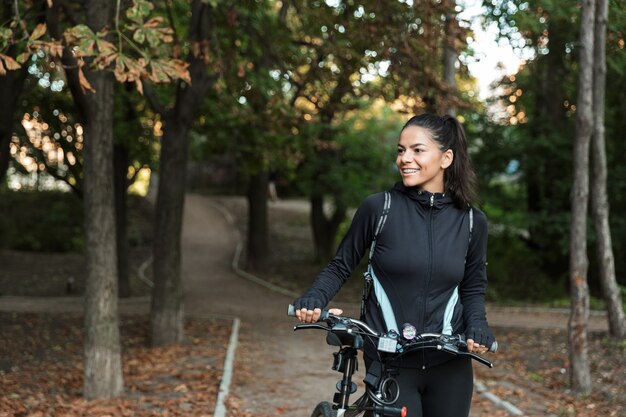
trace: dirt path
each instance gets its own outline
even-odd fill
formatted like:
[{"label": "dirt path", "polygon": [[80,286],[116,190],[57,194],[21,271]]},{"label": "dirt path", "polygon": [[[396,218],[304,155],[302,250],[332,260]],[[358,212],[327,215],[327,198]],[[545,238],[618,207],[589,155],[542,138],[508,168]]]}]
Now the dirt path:
[{"label": "dirt path", "polygon": [[197,315],[211,314],[216,315],[237,316],[241,319],[240,342],[237,352],[234,385],[230,390],[245,402],[240,407],[255,416],[275,415],[285,413],[291,415],[309,415],[312,406],[322,398],[330,398],[336,378],[329,372],[332,349],[324,344],[321,334],[303,333],[294,334],[292,327],[295,322],[286,317],[286,309],[292,298],[275,292],[241,277],[234,272],[231,266],[238,238],[235,228],[230,226],[215,204],[209,198],[191,195],[186,201],[183,241],[183,275],[185,279],[185,306],[188,314]]}]

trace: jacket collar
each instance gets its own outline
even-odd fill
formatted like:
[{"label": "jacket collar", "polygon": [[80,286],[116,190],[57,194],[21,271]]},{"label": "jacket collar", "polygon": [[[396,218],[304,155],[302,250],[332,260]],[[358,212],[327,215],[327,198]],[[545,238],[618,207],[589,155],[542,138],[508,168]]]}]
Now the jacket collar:
[{"label": "jacket collar", "polygon": [[405,194],[409,198],[416,201],[421,205],[425,207],[432,207],[440,209],[449,204],[453,204],[453,201],[449,193],[433,193],[421,190],[417,187],[407,187],[400,181],[394,185],[393,189]]}]

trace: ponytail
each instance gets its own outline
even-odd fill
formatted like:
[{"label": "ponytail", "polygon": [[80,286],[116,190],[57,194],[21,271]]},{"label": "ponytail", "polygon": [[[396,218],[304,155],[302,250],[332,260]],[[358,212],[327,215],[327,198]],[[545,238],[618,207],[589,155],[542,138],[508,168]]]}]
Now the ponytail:
[{"label": "ponytail", "polygon": [[439,146],[440,150],[444,152],[449,149],[453,151],[453,162],[444,172],[444,190],[451,195],[457,207],[464,208],[476,202],[477,198],[475,189],[477,181],[476,175],[471,164],[468,152],[466,135],[462,125],[456,118],[449,115],[440,116],[431,114],[422,114],[413,117],[404,125],[403,130],[410,126],[416,126],[428,130],[432,138]]}]

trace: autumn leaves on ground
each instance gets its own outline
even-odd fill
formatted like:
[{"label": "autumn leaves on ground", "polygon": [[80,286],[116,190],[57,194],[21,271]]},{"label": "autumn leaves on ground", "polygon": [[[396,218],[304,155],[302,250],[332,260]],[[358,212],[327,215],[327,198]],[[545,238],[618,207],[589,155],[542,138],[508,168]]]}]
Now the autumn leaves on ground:
[{"label": "autumn leaves on ground", "polygon": [[147,349],[147,341],[149,324],[145,316],[123,316],[121,327],[123,346],[123,368],[126,390],[121,398],[86,401],[81,397],[83,373],[82,360],[82,317],[68,314],[1,313],[0,342],[0,384],[2,391],[0,398],[0,416],[28,416],[32,417],[59,416],[211,416],[214,408],[231,326],[229,321],[194,320],[187,323],[185,343],[165,348]]},{"label": "autumn leaves on ground", "polygon": [[[187,322],[185,343],[167,348],[147,349],[147,316],[125,316],[122,321],[125,394],[121,398],[90,401],[82,400],[82,318],[76,315],[62,314],[1,313],[0,342],[0,417],[89,416],[213,416],[231,324],[223,320],[195,320]],[[493,359],[497,366],[493,370],[476,365],[477,378],[486,382],[490,391],[512,403],[530,416],[580,416],[597,417],[626,415],[626,369],[623,349],[611,348],[602,334],[593,334],[591,343],[594,383],[597,388],[592,396],[578,399],[567,392],[567,364],[566,333],[559,330],[542,330],[496,329],[503,348]],[[474,395],[474,409],[495,409],[489,400],[479,395]],[[232,397],[228,405],[230,415],[238,415],[237,410],[244,399]],[[489,412],[491,416],[510,416],[504,408]],[[280,409],[280,392],[276,392],[277,409]]]}]

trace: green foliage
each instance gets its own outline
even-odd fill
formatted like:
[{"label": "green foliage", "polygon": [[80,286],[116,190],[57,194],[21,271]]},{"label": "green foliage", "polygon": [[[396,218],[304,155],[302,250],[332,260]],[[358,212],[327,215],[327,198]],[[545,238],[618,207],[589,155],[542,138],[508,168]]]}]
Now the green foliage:
[{"label": "green foliage", "polygon": [[157,139],[154,134],[155,124],[160,123],[158,118],[146,104],[144,99],[127,83],[115,85],[115,91],[114,136],[115,144],[127,148],[129,155],[129,172],[134,174],[144,167],[154,168],[158,159]]},{"label": "green foliage", "polygon": [[[116,27],[101,32],[61,22],[68,35],[63,45],[48,38],[45,28],[28,21],[22,26],[0,26],[0,53],[19,37],[18,54],[44,74],[65,46],[72,45],[85,63],[116,71],[119,80],[138,83],[143,78],[170,83],[185,67],[154,58],[187,56],[189,61],[201,61],[214,76],[191,134],[190,160],[229,164],[241,186],[250,176],[270,169],[279,171],[291,194],[322,195],[340,206],[355,207],[367,194],[388,189],[396,179],[392,154],[402,119],[389,108],[409,112],[437,109],[443,94],[440,78],[445,2],[348,2],[247,0],[235,3],[218,0],[153,2],[138,0],[126,3]],[[469,108],[460,107],[470,145],[470,152],[480,180],[480,207],[487,213],[492,231],[489,256],[490,298],[502,300],[515,298],[541,300],[566,293],[571,152],[575,108],[577,68],[578,2],[543,0],[488,0],[484,4],[488,20],[497,23],[501,33],[520,51],[529,47],[536,55],[517,75],[500,80],[501,95],[493,101],[501,111],[491,118],[481,103],[467,101]],[[626,217],[618,215],[626,209],[626,166],[621,162],[626,151],[623,91],[626,87],[623,25],[625,9],[612,1],[607,42],[607,147],[614,253],[626,251]],[[162,121],[147,109],[145,103],[120,83],[116,95],[115,140],[130,148],[133,169],[154,165],[156,147],[152,135]],[[25,114],[35,108],[49,127],[45,134],[53,136],[75,123],[66,95],[50,95],[31,82],[22,98]],[[157,101],[169,104],[195,85],[171,83],[153,88]],[[203,34],[187,32],[193,5],[209,11]],[[626,280],[626,257],[615,257],[619,280]],[[40,238],[24,238],[24,246],[40,246]],[[466,48],[463,30],[455,42],[459,50]],[[49,115],[56,110],[69,117],[67,123]],[[31,2],[18,2],[23,17]],[[80,169],[70,174],[80,187]],[[20,145],[28,146],[20,130]],[[466,76],[466,68],[460,68],[459,78]],[[27,59],[33,51],[42,56]]]},{"label": "green foliage", "polygon": [[[84,248],[83,206],[82,200],[72,193],[56,191],[23,191],[17,192],[0,189],[0,212],[4,214],[0,218],[0,248],[14,250],[41,252],[81,252]],[[133,195],[128,195],[128,222],[127,233],[130,246],[135,247],[149,245],[152,238],[152,223],[151,208],[149,204],[144,198]]]},{"label": "green foliage", "polygon": [[567,287],[565,280],[556,281],[545,273],[537,261],[537,256],[524,240],[523,235],[518,229],[504,227],[496,227],[491,224],[488,251],[488,264],[487,268],[489,283],[487,296],[490,300],[500,302],[508,302],[512,300],[522,300],[535,303],[546,302],[562,296]]},{"label": "green foliage", "polygon": [[0,212],[4,213],[0,218],[0,247],[7,249],[30,251],[55,252],[81,251],[84,247],[83,230],[83,213],[82,202],[73,194],[53,191],[47,192],[12,192],[4,191],[0,196]]},{"label": "green foliage", "polygon": [[[15,70],[28,60],[31,55],[43,52],[50,61],[58,60],[62,57],[64,48],[71,50],[78,72],[78,79],[82,90],[94,91],[82,69],[86,65],[93,69],[112,71],[119,82],[134,82],[138,90],[142,92],[142,80],[150,80],[156,83],[168,83],[179,79],[191,84],[190,75],[187,69],[189,64],[179,59],[173,51],[173,29],[161,14],[162,10],[156,10],[151,2],[144,0],[134,0],[127,6],[126,13],[116,15],[113,28],[107,27],[96,32],[84,23],[75,23],[69,27],[66,22],[55,22],[51,25],[56,31],[63,25],[62,33],[49,33],[46,23],[37,24],[33,29],[28,28],[34,23],[22,18],[22,14],[17,13],[7,22],[0,23],[0,52],[10,44],[17,44],[21,52],[16,61],[0,53],[0,65],[4,62],[8,69]],[[28,38],[14,39],[12,27],[21,27],[27,35],[31,31]],[[24,15],[33,14],[34,5],[28,4],[24,6]],[[61,7],[53,2],[49,2],[48,7]],[[0,73],[4,72],[4,67],[0,66]]]},{"label": "green foliage", "polygon": [[0,27],[0,51],[4,51],[10,43],[12,40],[13,36],[13,32],[11,28],[5,27]]},{"label": "green foliage", "polygon": [[355,207],[369,194],[390,188],[398,178],[394,162],[395,145],[403,122],[397,115],[383,109],[379,112],[368,110],[355,111],[337,125],[330,128],[324,125],[310,124],[304,134],[316,137],[329,139],[317,141],[316,148],[306,156],[298,172],[298,186],[304,193],[329,196],[335,204],[345,207]]},{"label": "green foliage", "polygon": [[[481,194],[487,198],[487,211],[497,223],[510,221],[512,212],[517,213],[514,224],[528,233],[529,261],[537,265],[555,285],[564,280],[568,269],[570,195],[572,176],[571,146],[574,130],[576,99],[579,23],[579,4],[572,1],[535,0],[531,1],[497,0],[483,2],[488,20],[498,25],[501,36],[507,38],[514,47],[531,49],[535,56],[516,75],[503,79],[500,84],[503,94],[493,100],[504,110],[499,114],[500,138],[493,136],[477,156],[481,163],[489,164],[485,171],[504,172],[493,163],[499,158],[504,162],[515,161],[516,171],[495,181],[492,175]],[[626,207],[626,170],[622,161],[626,148],[622,139],[626,121],[621,115],[624,104],[623,92],[626,87],[623,24],[624,10],[618,3],[610,2],[607,42],[606,117],[605,121],[608,171],[608,187],[611,210],[611,229],[615,254],[623,253],[626,233],[626,221],[619,215]],[[593,246],[595,237],[590,226],[589,277],[591,290],[598,293],[597,264]],[[616,271],[618,280],[626,283],[626,258],[616,256]],[[506,201],[510,198],[515,203],[513,207]]]}]

